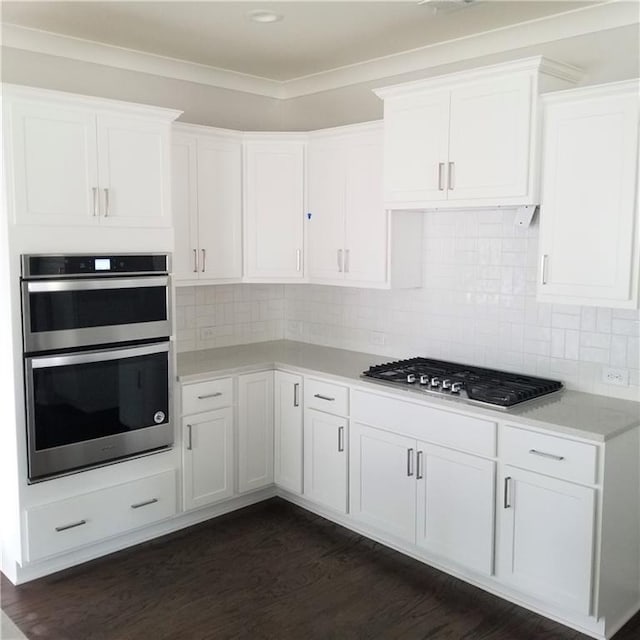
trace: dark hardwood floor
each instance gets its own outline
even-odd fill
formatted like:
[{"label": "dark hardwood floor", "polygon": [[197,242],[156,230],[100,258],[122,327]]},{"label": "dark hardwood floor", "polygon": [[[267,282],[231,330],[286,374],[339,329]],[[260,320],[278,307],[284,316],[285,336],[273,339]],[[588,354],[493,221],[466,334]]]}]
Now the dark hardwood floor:
[{"label": "dark hardwood floor", "polygon": [[[278,499],[272,500],[15,588],[2,576],[2,607],[30,640],[211,640],[239,638],[290,640],[426,639],[431,640],[581,640],[587,637],[511,604]],[[616,640],[640,639],[640,614],[616,635]]]}]

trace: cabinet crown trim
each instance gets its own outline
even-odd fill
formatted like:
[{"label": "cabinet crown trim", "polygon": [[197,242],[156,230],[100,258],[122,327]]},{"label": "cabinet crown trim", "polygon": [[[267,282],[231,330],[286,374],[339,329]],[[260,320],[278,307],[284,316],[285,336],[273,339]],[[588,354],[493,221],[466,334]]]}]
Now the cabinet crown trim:
[{"label": "cabinet crown trim", "polygon": [[571,88],[542,95],[541,98],[545,105],[572,100],[578,100],[616,95],[617,96],[627,94],[640,95],[640,78],[633,79],[575,88]]},{"label": "cabinet crown trim", "polygon": [[3,95],[7,102],[23,100],[44,101],[70,107],[90,109],[99,113],[102,111],[110,113],[123,113],[129,116],[137,116],[171,122],[180,116],[184,111],[154,106],[128,102],[67,92],[2,83],[2,89]]},{"label": "cabinet crown trim", "polygon": [[584,75],[583,71],[575,66],[555,61],[539,56],[532,57],[441,75],[404,83],[385,86],[373,90],[376,95],[382,99],[418,94],[435,89],[448,87],[478,80],[484,80],[496,76],[517,73],[527,73],[532,74],[536,72],[544,75],[574,83],[578,82]]}]

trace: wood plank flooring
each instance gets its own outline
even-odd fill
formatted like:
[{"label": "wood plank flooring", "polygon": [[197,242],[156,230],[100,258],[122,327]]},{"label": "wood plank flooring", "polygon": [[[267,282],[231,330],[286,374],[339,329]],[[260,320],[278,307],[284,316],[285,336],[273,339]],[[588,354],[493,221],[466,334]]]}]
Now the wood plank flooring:
[{"label": "wood plank flooring", "polygon": [[[15,588],[2,576],[2,607],[30,640],[211,640],[245,639],[293,640],[351,640],[382,639],[415,640],[583,640],[587,637],[486,593],[281,500],[274,499],[222,517]],[[640,615],[636,615],[617,636],[616,640],[640,639]]]}]

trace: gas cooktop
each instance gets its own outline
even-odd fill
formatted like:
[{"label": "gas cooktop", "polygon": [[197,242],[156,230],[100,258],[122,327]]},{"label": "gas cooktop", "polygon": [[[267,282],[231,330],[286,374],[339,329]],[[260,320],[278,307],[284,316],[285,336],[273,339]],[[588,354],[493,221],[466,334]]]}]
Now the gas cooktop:
[{"label": "gas cooktop", "polygon": [[421,358],[412,358],[369,367],[361,376],[399,387],[416,389],[426,393],[492,407],[506,409],[527,401],[559,391],[563,388],[562,383],[558,381],[500,371],[457,363]]}]

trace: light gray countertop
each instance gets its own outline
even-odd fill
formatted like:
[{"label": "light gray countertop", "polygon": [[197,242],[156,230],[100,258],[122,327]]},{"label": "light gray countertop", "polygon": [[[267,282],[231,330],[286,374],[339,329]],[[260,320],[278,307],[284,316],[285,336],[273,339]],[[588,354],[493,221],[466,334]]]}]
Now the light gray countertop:
[{"label": "light gray countertop", "polygon": [[177,357],[177,374],[180,382],[186,383],[224,375],[231,375],[264,369],[281,368],[307,374],[333,378],[361,388],[401,399],[424,402],[432,406],[490,418],[510,423],[541,428],[563,435],[573,436],[596,442],[602,442],[640,425],[640,402],[620,399],[568,390],[525,403],[507,411],[474,406],[440,397],[428,396],[418,390],[399,389],[361,379],[360,374],[371,365],[393,360],[394,358],[284,340],[180,353]]}]

